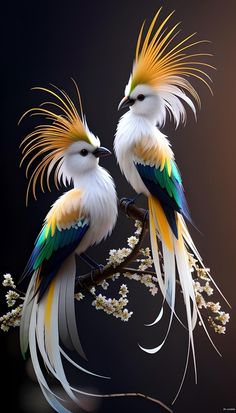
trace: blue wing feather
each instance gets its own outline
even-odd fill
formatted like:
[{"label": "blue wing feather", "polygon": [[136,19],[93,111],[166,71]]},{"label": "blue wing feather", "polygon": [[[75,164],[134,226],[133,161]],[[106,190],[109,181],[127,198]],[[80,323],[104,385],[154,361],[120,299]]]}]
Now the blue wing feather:
[{"label": "blue wing feather", "polygon": [[164,211],[167,219],[172,230],[176,237],[178,238],[178,234],[175,214],[178,212],[183,215],[191,222],[192,222],[189,210],[185,196],[181,178],[179,171],[174,161],[172,159],[171,164],[171,173],[169,177],[169,175],[166,166],[162,171],[158,168],[154,166],[146,165],[138,163],[135,163],[136,168],[141,178],[151,194],[158,199],[161,204]]},{"label": "blue wing feather", "polygon": [[59,230],[57,227],[53,236],[51,236],[51,230],[46,237],[46,226],[45,224],[36,240],[34,249],[27,264],[20,280],[20,283],[26,276],[30,276],[36,269],[40,268],[40,276],[41,280],[39,292],[39,299],[43,294],[62,263],[77,247],[87,231],[89,227],[89,223],[81,219],[76,227],[74,226],[68,229]]}]

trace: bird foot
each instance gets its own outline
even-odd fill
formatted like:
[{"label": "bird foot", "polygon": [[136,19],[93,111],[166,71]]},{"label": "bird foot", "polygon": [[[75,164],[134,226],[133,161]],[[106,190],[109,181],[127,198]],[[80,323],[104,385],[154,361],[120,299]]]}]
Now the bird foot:
[{"label": "bird foot", "polygon": [[101,264],[99,264],[97,268],[92,269],[90,273],[90,277],[93,283],[96,284],[97,284],[97,280],[96,282],[95,278],[97,275],[101,275],[103,272],[103,268],[105,267]]},{"label": "bird foot", "polygon": [[124,206],[125,211],[126,215],[130,215],[128,213],[128,209],[130,205],[135,203],[135,201],[137,198],[138,197],[132,198],[128,198],[124,197],[120,199],[120,204],[123,204]]}]

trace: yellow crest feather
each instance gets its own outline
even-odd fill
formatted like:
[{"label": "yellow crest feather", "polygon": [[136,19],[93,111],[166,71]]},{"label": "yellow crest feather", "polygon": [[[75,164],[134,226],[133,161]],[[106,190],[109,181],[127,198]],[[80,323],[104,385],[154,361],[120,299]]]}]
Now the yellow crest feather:
[{"label": "yellow crest feather", "polygon": [[126,90],[126,94],[130,94],[135,87],[139,84],[147,84],[157,89],[167,84],[179,86],[188,91],[196,100],[200,104],[199,96],[193,87],[184,77],[193,77],[202,81],[208,88],[212,92],[210,84],[211,80],[210,76],[205,72],[204,67],[216,69],[212,66],[198,58],[213,56],[208,53],[188,53],[188,50],[199,44],[208,42],[207,40],[203,40],[192,42],[190,40],[196,33],[189,35],[174,45],[173,42],[181,30],[177,30],[180,23],[175,24],[172,28],[167,28],[167,23],[173,15],[174,11],[169,14],[159,25],[155,30],[156,23],[161,12],[162,8],[160,8],[154,17],[143,40],[144,22],[139,33],[136,49],[136,55],[132,73]]},{"label": "yellow crest feather", "polygon": [[[40,158],[39,162],[34,169],[28,183],[26,198],[26,203],[28,203],[29,190],[31,186],[34,198],[36,199],[36,184],[39,179],[41,189],[44,193],[44,179],[46,172],[46,185],[50,191],[50,184],[49,180],[52,170],[54,170],[54,183],[58,189],[58,175],[60,167],[63,161],[63,156],[67,148],[76,141],[82,140],[94,145],[94,137],[89,131],[85,120],[83,116],[81,98],[77,84],[73,81],[75,85],[79,101],[80,115],[73,102],[67,94],[63,91],[54,86],[54,90],[42,87],[34,87],[33,90],[39,90],[47,93],[55,99],[52,101],[43,102],[39,107],[31,108],[24,113],[19,122],[27,115],[36,116],[42,116],[51,123],[36,126],[34,131],[28,134],[23,140],[20,146],[23,146],[22,155],[23,155],[20,166],[27,158],[28,162],[26,169],[26,177],[28,177],[30,168],[34,161]],[[48,106],[56,108],[58,113],[48,109]]]}]

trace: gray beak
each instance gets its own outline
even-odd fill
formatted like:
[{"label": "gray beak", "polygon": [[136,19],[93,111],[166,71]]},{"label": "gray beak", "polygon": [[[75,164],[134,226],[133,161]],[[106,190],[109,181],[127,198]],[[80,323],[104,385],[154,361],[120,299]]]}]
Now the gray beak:
[{"label": "gray beak", "polygon": [[125,96],[121,101],[119,104],[118,109],[118,111],[124,108],[126,108],[132,106],[135,102],[135,100],[127,96]]},{"label": "gray beak", "polygon": [[97,158],[101,157],[105,157],[111,155],[111,153],[107,148],[103,147],[99,147],[97,148],[93,151],[93,155]]}]

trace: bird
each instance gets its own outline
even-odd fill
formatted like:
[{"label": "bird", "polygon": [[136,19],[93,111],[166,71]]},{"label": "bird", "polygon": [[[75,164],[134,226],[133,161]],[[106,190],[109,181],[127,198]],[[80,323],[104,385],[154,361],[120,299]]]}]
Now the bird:
[{"label": "bird", "polygon": [[[169,26],[174,11],[161,20],[162,7],[156,13],[144,34],[145,21],[142,25],[138,37],[134,62],[124,96],[119,104],[118,109],[128,108],[125,114],[119,119],[114,140],[114,149],[119,166],[126,179],[137,193],[145,195],[148,201],[150,240],[153,257],[154,265],[163,299],[163,303],[167,302],[171,310],[167,331],[163,341],[157,346],[153,348],[139,347],[148,353],[153,354],[159,351],[166,341],[174,315],[181,321],[176,313],[175,304],[177,275],[181,287],[186,313],[186,327],[188,331],[188,359],[191,348],[194,364],[195,378],[197,382],[197,374],[193,332],[198,320],[201,323],[211,341],[196,302],[189,260],[192,253],[203,266],[201,257],[193,241],[187,226],[186,220],[194,225],[186,199],[182,179],[170,142],[167,137],[161,130],[168,118],[174,122],[176,129],[181,123],[185,124],[187,117],[186,106],[190,108],[196,118],[196,106],[201,107],[200,97],[191,81],[202,82],[213,95],[211,84],[212,80],[207,71],[216,68],[208,62],[212,54],[197,50],[208,40],[197,40],[193,39],[196,33],[178,39],[180,23]],[[148,325],[154,325],[161,319],[163,312],[163,305],[160,311],[154,322]],[[207,269],[208,277],[212,279]]]},{"label": "bird", "polygon": [[41,360],[47,370],[61,385],[70,401],[83,406],[80,394],[91,394],[72,387],[68,380],[63,363],[69,364],[84,372],[103,377],[87,370],[71,359],[69,351],[76,351],[80,356],[85,357],[80,341],[76,320],[74,290],[76,278],[76,255],[82,256],[89,247],[99,243],[111,234],[117,219],[117,196],[114,182],[109,172],[99,165],[99,159],[112,153],[106,148],[101,146],[99,138],[90,131],[83,111],[80,94],[77,84],[74,81],[77,92],[79,109],[65,91],[52,85],[52,88],[42,87],[32,88],[46,94],[49,99],[38,106],[27,110],[19,121],[28,115],[42,116],[44,123],[37,125],[34,130],[24,138],[21,145],[23,154],[21,164],[27,162],[26,174],[27,178],[34,165],[27,188],[26,199],[27,204],[31,189],[36,200],[36,184],[40,182],[41,191],[45,192],[45,183],[50,191],[50,178],[54,171],[54,181],[57,188],[62,184],[74,186],[59,197],[51,207],[46,217],[20,281],[30,279],[24,301],[20,326],[20,345],[23,356],[29,351],[36,376],[42,391],[49,404],[59,413],[70,413],[68,409],[57,394],[50,387],[41,366]]}]

